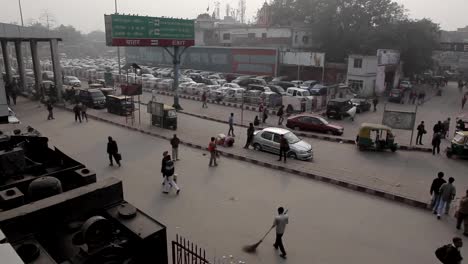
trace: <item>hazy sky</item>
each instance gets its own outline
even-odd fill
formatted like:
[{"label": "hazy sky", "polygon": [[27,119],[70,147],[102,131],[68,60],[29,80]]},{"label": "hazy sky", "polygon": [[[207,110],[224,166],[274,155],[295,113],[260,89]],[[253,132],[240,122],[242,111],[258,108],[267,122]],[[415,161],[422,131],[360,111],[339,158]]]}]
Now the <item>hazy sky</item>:
[{"label": "hazy sky", "polygon": [[[84,32],[88,32],[97,29],[104,30],[104,21],[103,14],[114,13],[114,0],[21,0],[22,4],[24,23],[26,24],[33,20],[37,20],[42,12],[46,10],[55,16],[57,24],[71,25]],[[119,13],[135,14],[153,16],[166,16],[171,17],[194,18],[198,14],[205,12],[209,5],[210,11],[212,14],[216,1],[212,0],[117,0]],[[451,30],[468,25],[468,0],[395,0],[404,5],[412,18],[430,18],[441,25],[442,29]],[[0,22],[16,22],[20,23],[18,0],[0,0]],[[247,10],[247,16],[250,20],[265,0],[246,0]],[[229,3],[231,7],[237,7],[239,0],[218,0],[221,4],[221,15],[224,16],[225,12],[225,5]]]}]

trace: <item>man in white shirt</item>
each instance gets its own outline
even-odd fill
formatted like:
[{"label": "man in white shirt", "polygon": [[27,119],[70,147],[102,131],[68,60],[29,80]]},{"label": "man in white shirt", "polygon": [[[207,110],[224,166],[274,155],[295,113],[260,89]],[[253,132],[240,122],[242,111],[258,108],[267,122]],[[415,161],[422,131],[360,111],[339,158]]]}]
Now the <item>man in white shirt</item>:
[{"label": "man in white shirt", "polygon": [[273,223],[272,228],[276,226],[276,239],[274,245],[275,249],[279,248],[281,252],[280,256],[283,258],[286,258],[286,252],[282,241],[282,237],[284,233],[286,226],[289,222],[289,218],[285,211],[283,207],[279,207],[278,210],[278,214],[275,218]]}]

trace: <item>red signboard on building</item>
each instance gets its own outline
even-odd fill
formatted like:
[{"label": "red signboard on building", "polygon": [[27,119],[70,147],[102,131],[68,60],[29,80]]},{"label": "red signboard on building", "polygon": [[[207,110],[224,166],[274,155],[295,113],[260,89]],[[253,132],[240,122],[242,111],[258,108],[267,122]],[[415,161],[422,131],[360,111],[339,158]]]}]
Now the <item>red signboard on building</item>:
[{"label": "red signboard on building", "polygon": [[121,86],[121,94],[126,96],[130,96],[141,95],[142,93],[142,85],[140,84],[127,84],[129,85],[124,84],[122,85]]}]

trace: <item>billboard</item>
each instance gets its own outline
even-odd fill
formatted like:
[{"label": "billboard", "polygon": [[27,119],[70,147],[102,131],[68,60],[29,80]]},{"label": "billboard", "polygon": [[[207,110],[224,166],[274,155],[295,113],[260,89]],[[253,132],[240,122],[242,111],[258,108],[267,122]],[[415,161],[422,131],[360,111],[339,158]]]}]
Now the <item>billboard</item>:
[{"label": "billboard", "polygon": [[282,52],[281,55],[281,59],[280,63],[289,65],[293,65],[308,66],[324,68],[325,58],[325,53],[303,52]]},{"label": "billboard", "polygon": [[396,50],[380,49],[378,50],[377,51],[378,64],[379,66],[386,65],[396,65],[400,63],[400,52]]},{"label": "billboard", "polygon": [[382,124],[383,124],[395,129],[409,130],[413,130],[414,129],[416,114],[417,113],[413,112],[395,111],[385,110],[383,116]]},{"label": "billboard", "polygon": [[195,37],[194,20],[139,16],[113,14],[104,16],[105,20],[106,42],[108,46],[193,46],[195,43]]}]

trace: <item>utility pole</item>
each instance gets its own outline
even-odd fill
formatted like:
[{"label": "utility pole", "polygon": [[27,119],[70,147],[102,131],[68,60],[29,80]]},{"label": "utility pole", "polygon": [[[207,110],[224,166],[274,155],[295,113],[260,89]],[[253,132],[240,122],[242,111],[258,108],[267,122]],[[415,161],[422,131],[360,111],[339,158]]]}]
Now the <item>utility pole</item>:
[{"label": "utility pole", "polygon": [[18,0],[20,15],[21,20],[21,24],[24,28],[24,24],[22,10],[21,0]]},{"label": "utility pole", "polygon": [[[119,75],[119,82],[120,84],[121,72],[121,65],[120,52],[120,48],[118,45],[117,50],[118,61]],[[117,8],[117,0],[114,0],[115,6],[115,14],[117,14],[118,13]]]}]

